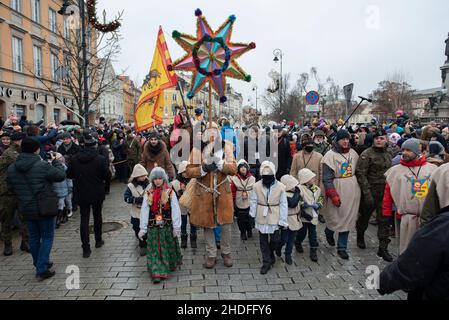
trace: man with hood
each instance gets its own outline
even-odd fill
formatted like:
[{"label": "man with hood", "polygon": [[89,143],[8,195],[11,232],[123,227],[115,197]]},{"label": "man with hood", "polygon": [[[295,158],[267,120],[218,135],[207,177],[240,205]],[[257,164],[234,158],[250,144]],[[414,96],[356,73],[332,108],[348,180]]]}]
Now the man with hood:
[{"label": "man with hood", "polygon": [[400,230],[400,255],[406,250],[413,236],[419,228],[420,218],[426,198],[429,192],[432,174],[437,170],[437,166],[428,163],[420,148],[420,141],[416,139],[410,139],[402,144],[402,158],[400,164],[389,169],[386,173],[386,183],[383,201],[382,210],[384,217],[392,217],[392,208],[395,203],[397,210],[397,214],[401,217]]},{"label": "man with hood", "polygon": [[361,191],[355,175],[359,156],[354,150],[350,148],[350,135],[347,130],[342,129],[336,133],[336,142],[333,147],[324,157],[322,161],[323,169],[323,181],[327,202],[323,209],[323,213],[326,223],[325,233],[328,244],[334,248],[335,242],[334,236],[335,232],[339,232],[338,241],[337,252],[340,258],[348,260],[349,256],[347,250],[349,235],[350,231],[355,228],[360,204]]},{"label": "man with hood", "polygon": [[111,177],[106,158],[98,153],[98,142],[92,135],[86,134],[83,138],[82,144],[83,148],[80,152],[73,157],[71,162],[68,167],[67,176],[69,179],[73,179],[74,189],[74,197],[80,208],[81,221],[80,224],[80,231],[83,253],[83,258],[89,258],[91,254],[89,230],[90,211],[92,207],[94,222],[94,230],[96,243],[95,247],[99,248],[103,246],[104,242],[102,238],[102,206],[105,199],[105,184]]},{"label": "man with hood", "polygon": [[314,151],[318,152],[319,153],[323,156],[329,151],[331,147],[330,144],[325,141],[325,137],[326,137],[325,133],[321,130],[316,130],[314,133],[313,140],[314,138]]},{"label": "man with hood", "polygon": [[217,259],[217,248],[214,234],[214,230],[217,226],[221,226],[221,253],[225,267],[233,267],[233,261],[231,255],[231,233],[234,215],[233,208],[233,201],[229,176],[234,176],[237,172],[237,164],[233,155],[233,146],[226,142],[222,143],[220,133],[216,123],[212,123],[212,127],[205,131],[204,133],[199,129],[200,125],[195,125],[194,136],[194,147],[190,155],[186,172],[186,177],[191,179],[196,178],[192,198],[190,223],[198,227],[204,228],[204,234],[206,245],[206,253],[207,259],[204,265],[205,268],[210,269],[215,267]]},{"label": "man with hood", "polygon": [[165,143],[161,140],[160,135],[156,132],[151,132],[148,137],[149,139],[144,146],[144,150],[142,154],[140,163],[146,168],[148,172],[151,172],[154,167],[161,167],[165,170],[171,182],[175,176],[175,173],[173,165],[171,161],[169,152]]},{"label": "man with hood", "polygon": [[290,144],[288,136],[288,130],[278,126],[274,129],[279,131],[275,131],[275,135],[276,141],[278,147],[277,152],[274,153],[274,157],[277,157],[278,161],[278,166],[276,174],[276,179],[279,180],[285,175],[289,174],[292,162],[292,158],[290,148]]},{"label": "man with hood", "polygon": [[131,130],[128,130],[125,144],[126,146],[127,158],[128,174],[131,174],[136,164],[138,164],[141,158],[141,148],[139,143],[136,138],[136,137],[132,132]]},{"label": "man with hood", "polygon": [[29,238],[29,245],[36,271],[36,277],[41,281],[53,277],[56,273],[50,270],[53,264],[49,260],[54,238],[55,222],[55,217],[41,216],[39,204],[36,195],[46,190],[51,189],[51,184],[55,182],[61,182],[66,178],[66,174],[63,165],[53,157],[48,162],[41,159],[39,155],[40,151],[40,145],[38,141],[32,138],[24,138],[21,144],[21,152],[16,162],[10,165],[7,172],[7,182],[11,190],[17,195],[19,212],[23,214],[28,224]]},{"label": "man with hood", "polygon": [[252,226],[251,219],[249,215],[250,205],[249,199],[254,185],[256,181],[255,177],[250,173],[250,169],[248,163],[242,159],[237,164],[237,175],[231,178],[231,188],[233,196],[234,204],[234,211],[237,218],[238,225],[241,235],[241,240],[247,240],[248,238],[252,238]]},{"label": "man with hood", "polygon": [[364,236],[367,229],[370,217],[374,210],[376,211],[376,217],[378,224],[378,231],[379,245],[378,256],[389,262],[394,261],[388,251],[389,235],[389,223],[382,223],[382,203],[386,180],[385,175],[386,171],[391,168],[392,160],[392,155],[387,145],[388,137],[384,129],[379,129],[374,135],[374,143],[372,147],[366,150],[361,155],[356,170],[357,180],[361,189],[362,193],[361,203],[359,213],[359,217],[357,221],[357,244],[360,249],[366,249],[365,237]]},{"label": "man with hood", "polygon": [[71,134],[67,132],[63,132],[59,137],[63,142],[59,147],[57,150],[57,152],[64,156],[67,165],[68,164],[69,164],[72,157],[79,152],[81,148],[76,144],[73,142]]}]

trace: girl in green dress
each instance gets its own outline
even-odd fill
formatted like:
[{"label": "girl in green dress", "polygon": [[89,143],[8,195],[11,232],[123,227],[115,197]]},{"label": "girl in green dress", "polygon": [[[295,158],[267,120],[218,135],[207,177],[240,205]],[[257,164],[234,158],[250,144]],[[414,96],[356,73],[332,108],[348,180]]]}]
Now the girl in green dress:
[{"label": "girl in green dress", "polygon": [[168,177],[163,168],[155,167],[150,174],[150,178],[151,186],[145,195],[141,210],[140,228],[139,237],[142,241],[145,235],[147,236],[147,267],[153,281],[153,283],[160,283],[162,279],[168,278],[170,273],[176,270],[182,263],[182,258],[178,241],[181,231],[181,212],[178,200],[176,194],[169,185],[168,181]]}]

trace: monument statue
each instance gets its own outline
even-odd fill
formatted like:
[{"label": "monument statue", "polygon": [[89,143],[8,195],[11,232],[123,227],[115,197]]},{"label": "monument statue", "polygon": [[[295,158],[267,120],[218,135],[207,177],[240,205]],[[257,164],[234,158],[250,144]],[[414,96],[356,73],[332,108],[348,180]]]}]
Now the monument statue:
[{"label": "monument statue", "polygon": [[445,40],[446,45],[445,54],[447,57],[447,61],[444,63],[449,63],[449,33],[448,35],[448,39]]}]

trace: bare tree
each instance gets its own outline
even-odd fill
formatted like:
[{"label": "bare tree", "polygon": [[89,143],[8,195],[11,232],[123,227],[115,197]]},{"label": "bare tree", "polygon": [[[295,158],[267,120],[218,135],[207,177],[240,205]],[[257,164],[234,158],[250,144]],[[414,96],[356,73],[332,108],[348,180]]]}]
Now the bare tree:
[{"label": "bare tree", "polygon": [[[48,40],[44,49],[55,53],[57,57],[58,71],[46,78],[35,74],[33,68],[29,68],[29,72],[35,76],[45,87],[45,88],[55,96],[62,96],[63,89],[70,94],[74,99],[76,104],[73,110],[83,124],[86,112],[85,108],[83,88],[84,84],[82,45],[80,29],[68,29],[58,24],[56,32],[59,40],[62,40],[62,49],[59,49]],[[98,108],[95,108],[100,97],[103,93],[110,89],[115,79],[106,79],[106,67],[108,63],[114,60],[121,52],[120,43],[121,37],[119,32],[115,31],[108,33],[101,32],[92,27],[88,22],[86,16],[88,54],[86,63],[89,93],[88,109],[94,112],[99,112]],[[123,12],[118,15],[117,21],[121,20]],[[64,88],[58,87],[59,84],[63,84]]]}]

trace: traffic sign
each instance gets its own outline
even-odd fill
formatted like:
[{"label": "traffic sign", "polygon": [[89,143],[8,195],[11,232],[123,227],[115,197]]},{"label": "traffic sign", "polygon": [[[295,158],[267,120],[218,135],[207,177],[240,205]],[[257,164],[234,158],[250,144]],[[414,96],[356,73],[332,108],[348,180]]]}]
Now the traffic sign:
[{"label": "traffic sign", "polygon": [[315,91],[309,91],[306,96],[306,100],[309,105],[317,105],[319,103],[320,97],[319,93]]}]

